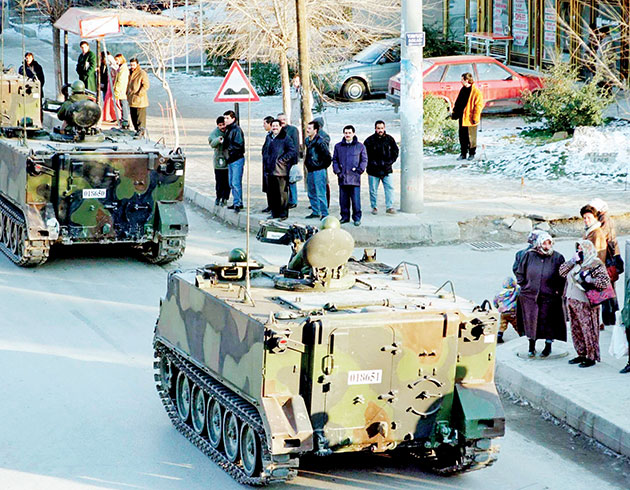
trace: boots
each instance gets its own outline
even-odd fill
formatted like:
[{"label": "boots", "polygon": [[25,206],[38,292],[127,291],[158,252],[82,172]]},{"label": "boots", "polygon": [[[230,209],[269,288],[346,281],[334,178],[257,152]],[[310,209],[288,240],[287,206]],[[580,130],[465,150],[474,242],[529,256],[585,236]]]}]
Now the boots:
[{"label": "boots", "polygon": [[548,341],[546,341],[545,344],[545,346],[542,352],[541,353],[541,357],[544,358],[548,357],[551,353],[552,349],[552,343]]},{"label": "boots", "polygon": [[532,358],[535,357],[536,353],[535,346],[536,340],[534,339],[529,339],[529,348],[528,357]]}]

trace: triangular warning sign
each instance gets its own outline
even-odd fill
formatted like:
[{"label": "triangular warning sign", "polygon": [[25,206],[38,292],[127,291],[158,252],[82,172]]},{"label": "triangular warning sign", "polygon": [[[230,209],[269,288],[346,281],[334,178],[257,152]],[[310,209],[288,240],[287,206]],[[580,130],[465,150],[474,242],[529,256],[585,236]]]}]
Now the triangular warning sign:
[{"label": "triangular warning sign", "polygon": [[235,60],[232,64],[225,77],[214,99],[214,102],[257,102],[260,100],[255,90],[237,61]]}]

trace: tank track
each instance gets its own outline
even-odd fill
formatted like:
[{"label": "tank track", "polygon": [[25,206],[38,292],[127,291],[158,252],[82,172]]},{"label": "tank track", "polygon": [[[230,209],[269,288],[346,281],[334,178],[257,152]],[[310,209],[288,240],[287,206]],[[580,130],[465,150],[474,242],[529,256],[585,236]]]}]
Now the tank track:
[{"label": "tank track", "polygon": [[[476,441],[472,441],[463,448],[463,454],[447,466],[440,466],[436,463],[443,463],[438,456],[434,456],[428,457],[424,454],[412,453],[416,458],[422,459],[422,465],[426,465],[431,472],[443,476],[450,476],[477,470],[492,466],[498,458],[499,445],[489,440],[489,448],[480,448],[476,446]],[[483,439],[479,441],[488,441]]]},{"label": "tank track", "polygon": [[[17,210],[3,198],[0,196],[0,250],[13,262],[18,266],[27,267],[37,266],[43,264],[48,258],[50,250],[50,244],[48,240],[44,240],[33,242],[27,239],[26,222],[22,212]],[[14,243],[11,239],[11,227],[16,231],[21,243]]]},{"label": "tank track", "polygon": [[[177,430],[234,479],[242,484],[253,486],[262,486],[273,483],[285,482],[297,476],[297,467],[299,462],[297,458],[287,458],[283,461],[278,461],[270,454],[264,427],[258,411],[250,404],[188,361],[159,342],[154,342],[156,360],[154,364],[156,387],[163,404],[168,415]],[[206,395],[216,397],[223,409],[227,409],[236,415],[239,420],[239,425],[244,422],[250,425],[257,434],[260,442],[262,462],[262,469],[259,476],[248,476],[238,464],[230,462],[222,452],[216,449],[203,437],[198,434],[179,417],[175,403],[171,396],[161,383],[159,368],[160,358],[166,358],[180,371],[184,373],[194,384],[202,389]]]},{"label": "tank track", "polygon": [[154,265],[162,265],[177,260],[182,257],[185,250],[185,239],[183,236],[180,240],[181,245],[178,248],[170,247],[166,244],[168,238],[162,238],[157,244],[153,243],[150,244],[150,249],[142,248],[140,250],[143,260]]}]

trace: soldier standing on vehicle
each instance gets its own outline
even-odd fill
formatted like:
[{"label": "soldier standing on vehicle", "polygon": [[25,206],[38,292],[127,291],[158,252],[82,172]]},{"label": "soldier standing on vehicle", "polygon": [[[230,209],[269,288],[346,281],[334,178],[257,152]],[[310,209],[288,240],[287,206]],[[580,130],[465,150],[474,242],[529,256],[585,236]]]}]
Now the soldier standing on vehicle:
[{"label": "soldier standing on vehicle", "polygon": [[150,85],[147,73],[139,66],[137,58],[131,58],[129,62],[130,73],[127,90],[127,97],[130,108],[130,113],[132,124],[138,135],[143,135],[146,127],[146,109],[149,105],[148,96],[148,90]]},{"label": "soldier standing on vehicle", "polygon": [[344,137],[341,142],[335,145],[333,157],[333,171],[338,177],[339,189],[340,195],[339,199],[341,219],[341,223],[349,223],[351,207],[352,205],[352,219],[355,226],[360,226],[362,217],[360,197],[360,187],[361,175],[365,170],[367,166],[367,154],[364,145],[359,142],[355,134],[355,128],[351,125],[346,125],[343,130]]},{"label": "soldier standing on vehicle", "polygon": [[397,213],[394,207],[394,188],[392,182],[392,167],[399,154],[399,149],[393,137],[385,132],[385,123],[381,120],[375,121],[375,133],[368,137],[364,142],[368,158],[367,169],[369,188],[370,201],[373,215],[378,214],[377,202],[378,188],[382,181],[385,195],[386,213],[392,215]]},{"label": "soldier standing on vehicle", "polygon": [[73,126],[71,106],[76,102],[89,99],[88,95],[85,92],[85,86],[83,82],[77,79],[71,86],[72,93],[64,103],[60,107],[57,112],[57,116],[60,121],[63,121],[62,130],[63,130],[68,126]]},{"label": "soldier standing on vehicle", "polygon": [[76,67],[76,71],[80,79],[84,84],[86,89],[96,94],[97,88],[97,76],[96,78],[97,61],[96,54],[90,50],[89,42],[85,41],[81,41],[80,46],[82,53],[79,55]]},{"label": "soldier standing on vehicle", "polygon": [[453,120],[459,120],[459,138],[461,149],[461,153],[457,160],[462,160],[466,159],[468,154],[468,160],[473,160],[476,154],[477,140],[477,127],[480,122],[481,113],[484,106],[483,97],[480,90],[476,87],[472,73],[464,73],[461,80],[462,86],[453,108],[451,116]]}]

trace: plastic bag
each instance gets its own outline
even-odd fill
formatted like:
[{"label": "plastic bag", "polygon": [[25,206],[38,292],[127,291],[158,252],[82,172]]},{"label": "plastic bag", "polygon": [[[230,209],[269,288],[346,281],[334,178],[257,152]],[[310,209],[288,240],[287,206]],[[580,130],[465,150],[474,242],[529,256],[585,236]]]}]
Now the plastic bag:
[{"label": "plastic bag", "polygon": [[291,183],[295,183],[300,181],[303,179],[303,175],[302,171],[301,166],[300,164],[295,164],[290,168],[289,175],[289,182]]},{"label": "plastic bag", "polygon": [[617,323],[613,327],[610,345],[609,348],[609,354],[619,359],[623,357],[628,355],[628,342],[626,337],[625,328],[626,328],[623,324]]}]

